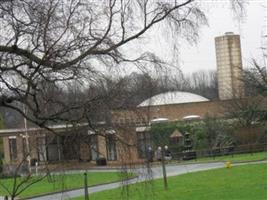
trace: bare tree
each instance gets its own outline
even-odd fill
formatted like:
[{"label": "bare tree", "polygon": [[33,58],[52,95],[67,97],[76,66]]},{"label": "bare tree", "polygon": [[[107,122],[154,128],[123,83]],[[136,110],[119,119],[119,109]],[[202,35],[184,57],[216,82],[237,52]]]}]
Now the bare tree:
[{"label": "bare tree", "polygon": [[[108,0],[110,1],[58,0],[37,1],[33,0],[2,1],[0,5],[0,13],[1,35],[0,39],[1,99],[1,106],[10,107],[25,115],[22,109],[13,102],[20,102],[28,107],[32,116],[25,117],[43,127],[54,116],[60,116],[72,109],[77,109],[77,105],[69,107],[60,101],[60,108],[48,116],[44,116],[40,104],[46,94],[43,88],[43,83],[47,82],[62,87],[66,82],[76,79],[87,82],[94,81],[104,67],[113,67],[121,63],[132,63],[142,70],[146,67],[148,63],[153,63],[157,66],[162,62],[153,53],[147,52],[132,57],[127,52],[127,45],[139,41],[151,29],[156,26],[161,26],[165,21],[169,29],[190,40],[198,38],[198,28],[206,23],[206,18],[197,1],[193,0],[169,1],[151,1],[147,0],[129,1]],[[231,3],[240,7],[242,0],[236,0]]]},{"label": "bare tree", "polygon": [[144,62],[160,63],[157,57],[150,53],[145,53],[134,58],[130,58],[124,51],[124,46],[133,41],[137,40],[153,27],[167,20],[172,27],[183,32],[187,30],[189,34],[197,36],[197,29],[201,24],[205,24],[206,19],[204,14],[193,0],[167,2],[155,1],[118,1],[114,0],[106,1],[84,1],[80,0],[64,1],[49,0],[45,1],[9,1],[1,2],[0,8],[1,32],[0,50],[1,66],[1,105],[15,109],[23,115],[21,108],[12,103],[17,101],[26,104],[33,116],[25,116],[30,120],[42,126],[53,116],[60,116],[72,109],[76,109],[77,105],[70,108],[63,104],[60,109],[49,116],[43,116],[40,107],[40,101],[45,101],[42,97],[46,95],[42,87],[44,82],[48,82],[61,86],[68,81],[76,79],[83,80],[94,80],[103,66],[111,67],[123,62],[133,62],[140,67],[144,67]]},{"label": "bare tree", "polygon": [[227,102],[224,106],[224,110],[226,117],[232,120],[232,123],[236,130],[235,133],[237,139],[239,143],[244,143],[249,145],[249,150],[252,154],[254,146],[263,134],[258,130],[259,126],[261,129],[265,126],[267,113],[266,106],[266,102],[267,104],[266,98],[260,95],[254,96],[249,96],[245,98],[238,99],[234,99]]},{"label": "bare tree", "polygon": [[[245,71],[244,84],[245,82],[246,87],[246,91],[247,95],[251,96],[260,95],[258,94],[265,96],[267,95],[267,70],[266,66],[263,66],[259,64],[255,59],[253,62],[253,68],[250,69]],[[265,59],[266,55],[265,57],[262,59]]]},{"label": "bare tree", "polygon": [[185,80],[186,83],[185,90],[204,96],[210,99],[214,99],[218,98],[218,90],[217,75],[215,71],[197,71],[187,76]]},{"label": "bare tree", "polygon": [[[134,53],[130,52],[131,45],[140,40],[156,27],[160,27],[163,23],[167,25],[167,30],[174,31],[176,35],[189,40],[196,40],[198,36],[198,30],[201,25],[205,25],[207,21],[198,1],[192,0],[155,1],[143,0],[110,0],[106,1],[76,0],[14,0],[10,1],[1,1],[0,6],[0,106],[13,109],[35,124],[52,131],[47,125],[62,122],[75,123],[86,121],[89,127],[97,132],[97,122],[105,120],[105,129],[110,129],[112,120],[110,115],[118,103],[119,99],[122,95],[120,88],[121,84],[114,84],[106,80],[103,85],[103,74],[109,70],[125,64],[143,71],[151,66],[161,67],[164,62],[151,52]],[[95,85],[100,85],[101,90],[94,92]],[[235,0],[233,5],[243,1]],[[69,85],[76,86],[70,89]],[[121,87],[126,92],[126,88]],[[86,92],[87,85],[89,88]],[[22,108],[26,108],[27,112]]]}]

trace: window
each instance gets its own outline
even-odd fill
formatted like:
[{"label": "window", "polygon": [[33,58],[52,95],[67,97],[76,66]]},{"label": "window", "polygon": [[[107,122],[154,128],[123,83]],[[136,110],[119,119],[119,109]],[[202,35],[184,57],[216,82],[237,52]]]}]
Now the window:
[{"label": "window", "polygon": [[124,124],[124,119],[120,118],[122,119],[119,119],[119,124],[122,125]]},{"label": "window", "polygon": [[17,158],[17,144],[16,137],[10,137],[9,140],[9,144],[10,156],[10,160],[16,160]]},{"label": "window", "polygon": [[142,117],[140,124],[143,125],[147,124],[145,119],[143,118]]},{"label": "window", "polygon": [[107,160],[108,160],[112,161],[117,160],[116,144],[115,136],[111,134],[110,134],[106,136],[106,142],[107,156]]},{"label": "window", "polygon": [[130,124],[131,121],[130,118],[126,118],[125,121],[126,124]]},{"label": "window", "polygon": [[137,140],[138,152],[139,158],[145,158],[146,156],[147,151],[149,146],[151,146],[151,140],[150,133],[148,132],[138,132],[137,135]]},{"label": "window", "polygon": [[59,136],[54,136],[50,138],[49,139],[47,143],[47,160],[52,161],[57,161],[61,160],[63,155],[61,154],[63,154],[62,147],[62,138]]},{"label": "window", "polygon": [[90,135],[90,148],[91,160],[96,161],[99,156],[98,154],[97,135]]},{"label": "window", "polygon": [[174,137],[170,138],[170,144],[173,145],[183,145],[183,137]]},{"label": "window", "polygon": [[27,148],[26,139],[23,135],[22,140],[23,154],[24,158],[28,157],[27,156]]},{"label": "window", "polygon": [[38,161],[46,161],[47,159],[47,154],[46,141],[46,137],[38,137],[37,140],[37,145],[38,157]]},{"label": "window", "polygon": [[140,122],[140,119],[138,118],[135,119],[135,123],[137,126]]}]

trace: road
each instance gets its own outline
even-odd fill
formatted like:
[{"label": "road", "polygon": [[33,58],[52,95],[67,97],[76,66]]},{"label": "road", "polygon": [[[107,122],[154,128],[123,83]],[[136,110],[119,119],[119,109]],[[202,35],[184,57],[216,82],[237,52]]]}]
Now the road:
[{"label": "road", "polygon": [[[205,163],[199,164],[177,165],[170,165],[166,166],[167,174],[167,176],[173,176],[187,173],[192,172],[200,171],[224,167],[224,163],[220,162],[215,162],[217,163]],[[81,196],[85,193],[83,189],[78,189],[76,190],[69,191],[62,193],[57,193],[49,195],[32,198],[28,199],[31,200],[65,200],[76,197]],[[113,183],[101,185],[97,186],[89,187],[89,194],[101,191],[117,188],[121,186],[123,184],[120,182],[116,183]],[[133,171],[138,174],[138,178],[132,179],[128,181],[127,180],[127,184],[132,184],[146,180],[147,180],[147,175],[148,173],[147,168],[138,168]],[[161,166],[155,166],[151,168],[152,176],[155,179],[162,178],[162,170]]]}]

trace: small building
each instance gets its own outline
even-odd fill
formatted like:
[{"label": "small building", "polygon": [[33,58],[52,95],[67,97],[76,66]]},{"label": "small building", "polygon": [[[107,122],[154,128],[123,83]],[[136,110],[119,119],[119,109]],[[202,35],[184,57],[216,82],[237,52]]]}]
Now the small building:
[{"label": "small building", "polygon": [[173,130],[175,131],[170,135],[170,144],[173,145],[183,145],[184,141],[184,137],[182,133],[177,129]]}]

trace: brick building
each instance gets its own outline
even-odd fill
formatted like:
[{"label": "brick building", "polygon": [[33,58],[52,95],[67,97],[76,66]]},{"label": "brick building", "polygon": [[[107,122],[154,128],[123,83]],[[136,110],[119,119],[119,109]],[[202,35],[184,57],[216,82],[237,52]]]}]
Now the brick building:
[{"label": "brick building", "polygon": [[[156,99],[165,97],[165,101],[152,103],[148,106],[144,106],[145,102],[141,103],[136,110],[113,111],[113,127],[110,129],[100,126],[96,134],[95,131],[89,130],[87,125],[83,124],[75,127],[62,125],[48,127],[56,133],[50,133],[46,130],[41,128],[15,129],[0,130],[0,133],[3,138],[4,144],[4,158],[6,164],[18,164],[23,160],[27,160],[27,146],[26,135],[28,135],[30,147],[30,159],[34,162],[38,161],[39,164],[46,163],[57,163],[63,161],[77,161],[87,163],[94,163],[99,158],[105,158],[108,164],[120,164],[124,162],[142,162],[143,156],[139,149],[144,149],[144,141],[149,129],[149,122],[156,118],[167,118],[172,121],[181,120],[187,116],[198,116],[202,118],[207,114],[215,116],[223,116],[222,107],[225,101],[211,101],[201,96],[189,93],[178,92],[160,94]],[[172,98],[169,98],[171,94]]]}]

